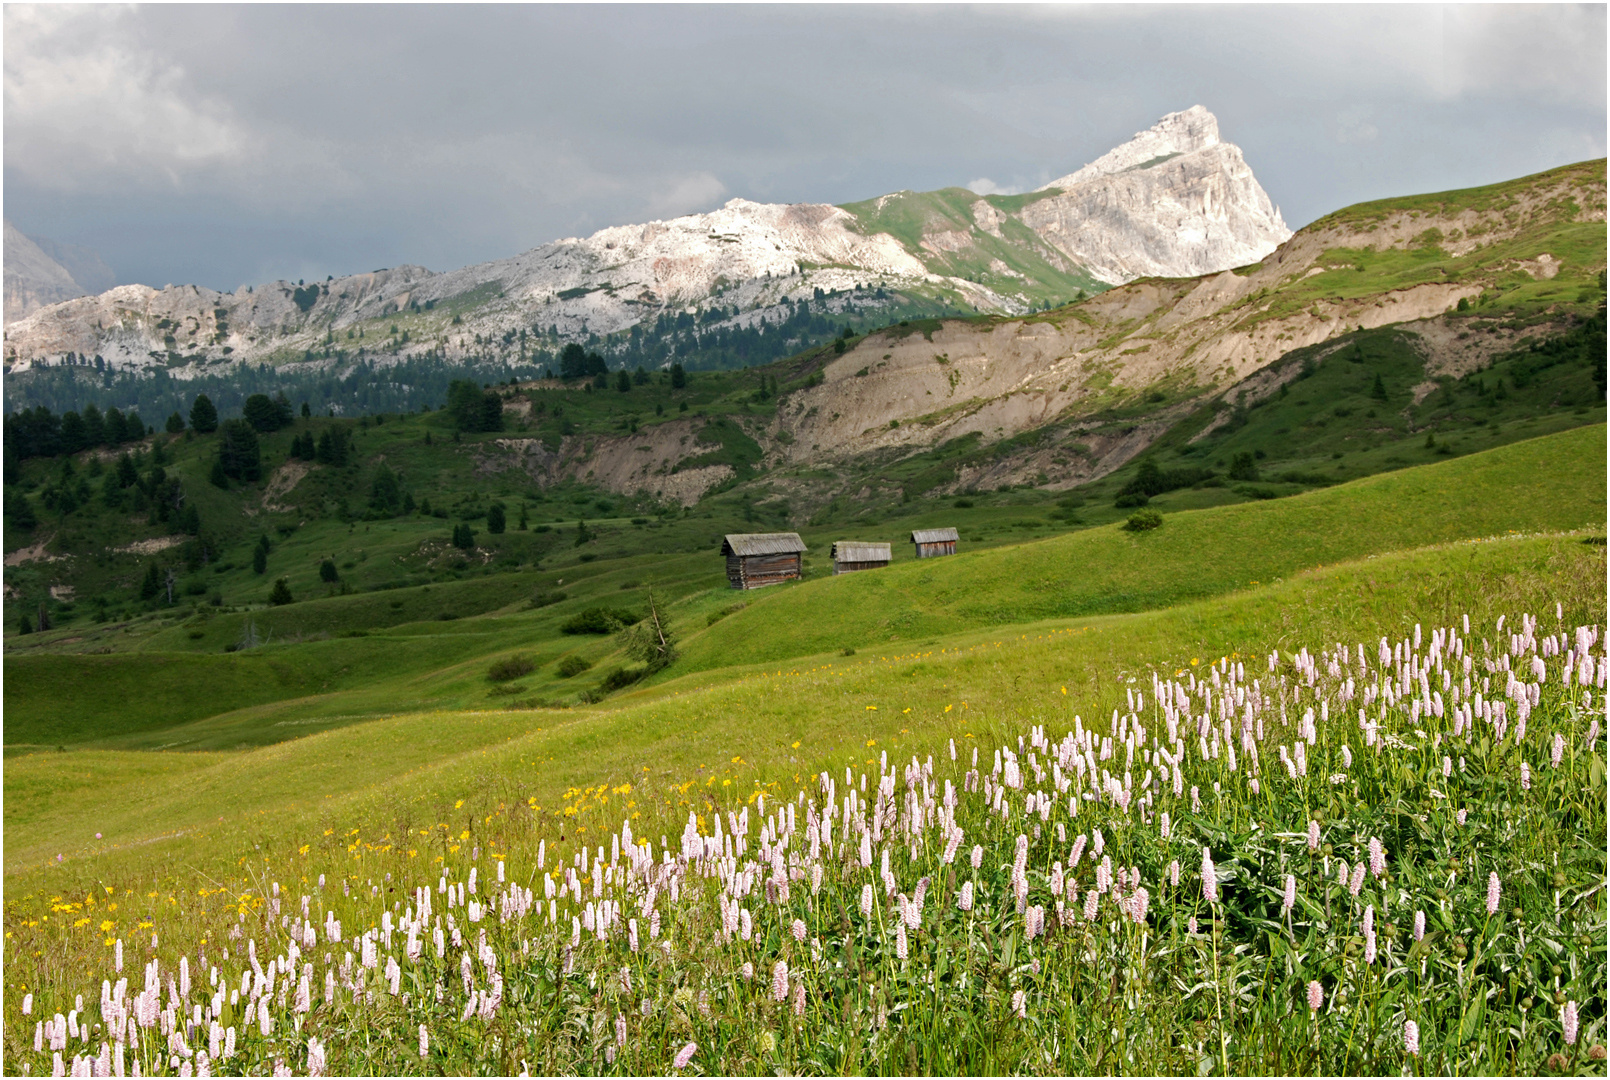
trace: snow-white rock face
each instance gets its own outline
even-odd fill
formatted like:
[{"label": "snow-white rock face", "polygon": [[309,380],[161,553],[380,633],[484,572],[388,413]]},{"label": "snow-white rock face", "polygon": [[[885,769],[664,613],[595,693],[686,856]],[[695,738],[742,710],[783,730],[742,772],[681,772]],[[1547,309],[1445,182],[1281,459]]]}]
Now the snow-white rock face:
[{"label": "snow-white rock face", "polygon": [[[997,276],[985,283],[950,259],[975,251],[979,242],[1033,244],[1040,264],[1117,285],[1144,276],[1191,276],[1255,262],[1291,235],[1234,145],[1220,142],[1216,119],[1200,106],[1178,113],[1053,185],[1022,209],[977,197],[970,227],[929,233],[914,247],[861,221],[846,208],[816,204],[761,204],[737,198],[709,213],[604,229],[588,237],[560,239],[513,257],[441,273],[409,266],[300,286],[282,281],[229,294],[188,285],[156,290],[131,285],[49,306],[12,321],[8,226],[7,307],[4,356],[8,371],[61,360],[68,353],[101,356],[116,368],[165,366],[180,378],[208,363],[296,359],[328,343],[396,358],[429,352],[451,359],[467,358],[512,333],[539,328],[569,338],[620,331],[661,314],[720,307],[739,325],[778,317],[778,304],[849,290],[912,290],[990,311],[1021,314],[1030,302],[1012,291],[1031,283],[997,258],[979,259]],[[407,344],[377,323],[404,311],[411,315]],[[1013,241],[1012,217],[1029,226],[1039,239]],[[357,326],[369,335],[355,345],[344,335]]]},{"label": "snow-white rock face", "polygon": [[1050,244],[1101,279],[1116,284],[1148,276],[1179,277],[1196,276],[1257,262],[1293,235],[1235,145],[1220,141],[1217,120],[1202,106],[1165,116],[1158,124],[1081,169],[1041,189],[1061,192],[1025,206],[1019,217]]}]

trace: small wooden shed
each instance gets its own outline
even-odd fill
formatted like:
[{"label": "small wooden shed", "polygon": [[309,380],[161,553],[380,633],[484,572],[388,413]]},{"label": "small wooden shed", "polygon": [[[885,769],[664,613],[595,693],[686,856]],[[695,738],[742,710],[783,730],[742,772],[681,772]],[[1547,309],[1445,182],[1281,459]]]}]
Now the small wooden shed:
[{"label": "small wooden shed", "polygon": [[837,541],[832,546],[833,572],[835,576],[840,574],[886,567],[891,559],[891,544],[886,542]]},{"label": "small wooden shed", "polygon": [[751,589],[802,578],[802,556],[807,547],[797,533],[726,534],[721,551],[726,558],[726,572],[731,587],[738,589]]},{"label": "small wooden shed", "polygon": [[914,545],[918,559],[955,554],[959,536],[956,528],[945,528],[943,529],[915,530],[911,534],[911,541]]}]

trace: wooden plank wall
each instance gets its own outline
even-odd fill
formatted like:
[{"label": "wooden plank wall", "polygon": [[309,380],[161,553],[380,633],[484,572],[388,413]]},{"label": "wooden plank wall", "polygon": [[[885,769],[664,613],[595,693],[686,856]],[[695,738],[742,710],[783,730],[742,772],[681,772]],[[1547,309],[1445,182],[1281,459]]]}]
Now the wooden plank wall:
[{"label": "wooden plank wall", "polygon": [[944,541],[932,543],[922,543],[915,545],[917,558],[926,558],[955,554],[955,541]]},{"label": "wooden plank wall", "polygon": [[731,587],[739,589],[751,589],[801,578],[801,556],[797,553],[727,557],[727,576]]}]

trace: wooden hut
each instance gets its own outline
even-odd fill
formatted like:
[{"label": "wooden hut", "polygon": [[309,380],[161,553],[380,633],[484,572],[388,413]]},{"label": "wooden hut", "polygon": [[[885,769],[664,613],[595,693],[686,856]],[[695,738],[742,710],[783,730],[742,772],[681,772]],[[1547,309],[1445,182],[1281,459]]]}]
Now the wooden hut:
[{"label": "wooden hut", "polygon": [[806,547],[798,533],[728,534],[723,541],[722,553],[726,558],[726,572],[731,587],[738,589],[751,589],[802,578],[802,556]]},{"label": "wooden hut", "polygon": [[955,554],[959,537],[957,529],[953,528],[917,530],[911,533],[911,540],[916,550],[916,557],[920,559]]},{"label": "wooden hut", "polygon": [[835,576],[840,574],[886,567],[891,559],[891,543],[840,541],[832,545],[833,572]]}]

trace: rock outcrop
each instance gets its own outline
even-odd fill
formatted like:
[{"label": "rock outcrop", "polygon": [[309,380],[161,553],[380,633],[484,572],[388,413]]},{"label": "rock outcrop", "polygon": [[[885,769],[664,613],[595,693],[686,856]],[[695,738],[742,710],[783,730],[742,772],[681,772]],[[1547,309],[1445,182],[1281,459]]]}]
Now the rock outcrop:
[{"label": "rock outcrop", "polygon": [[1019,216],[1023,222],[1069,258],[1103,280],[1116,284],[1147,276],[1192,277],[1257,262],[1292,235],[1236,146],[1220,140],[1216,118],[1198,106],[1164,117],[1157,125],[1087,166],[1040,189],[1057,194],[1028,204]]}]

